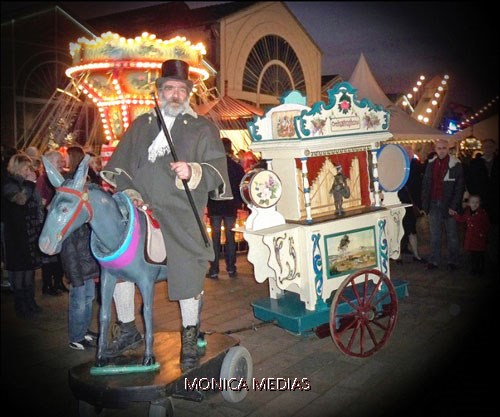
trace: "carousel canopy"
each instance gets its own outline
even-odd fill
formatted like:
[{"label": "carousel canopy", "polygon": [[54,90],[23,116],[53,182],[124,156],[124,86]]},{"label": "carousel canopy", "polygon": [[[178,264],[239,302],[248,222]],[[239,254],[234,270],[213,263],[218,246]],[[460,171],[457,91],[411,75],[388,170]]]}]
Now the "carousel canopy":
[{"label": "carousel canopy", "polygon": [[367,98],[375,104],[381,105],[391,112],[389,130],[393,136],[393,141],[407,142],[426,141],[441,139],[449,140],[449,135],[439,130],[423,124],[414,119],[389,100],[376,80],[363,54],[361,54],[360,58],[348,82],[358,90],[358,99]]}]

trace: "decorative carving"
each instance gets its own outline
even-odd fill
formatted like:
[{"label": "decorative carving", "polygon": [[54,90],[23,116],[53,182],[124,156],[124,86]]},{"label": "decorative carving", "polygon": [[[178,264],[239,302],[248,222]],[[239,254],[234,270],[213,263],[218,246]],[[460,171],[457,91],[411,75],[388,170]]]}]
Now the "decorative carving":
[{"label": "decorative carving", "polygon": [[[297,272],[297,254],[294,246],[294,242],[293,237],[288,237],[288,253],[285,251],[281,252],[286,241],[287,236],[286,232],[284,235],[273,238],[273,245],[276,262],[279,267],[279,272],[277,275],[278,280],[281,284],[285,281],[290,281],[300,277],[300,273]],[[287,270],[285,274],[283,268],[283,261],[286,266]],[[290,259],[294,266],[292,267],[290,263]]]},{"label": "decorative carving", "polygon": [[388,252],[389,248],[388,241],[386,235],[386,226],[387,222],[385,219],[381,219],[378,221],[379,235],[379,248],[380,264],[381,272],[387,274],[389,269],[388,260]]}]

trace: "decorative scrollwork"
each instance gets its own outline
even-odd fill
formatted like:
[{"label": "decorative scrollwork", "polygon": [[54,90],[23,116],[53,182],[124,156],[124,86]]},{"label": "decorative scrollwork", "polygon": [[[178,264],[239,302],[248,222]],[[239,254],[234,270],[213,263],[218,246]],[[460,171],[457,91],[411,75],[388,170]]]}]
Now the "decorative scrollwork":
[{"label": "decorative scrollwork", "polygon": [[381,270],[385,275],[388,271],[388,241],[386,237],[386,231],[385,227],[387,223],[385,219],[378,220],[379,234],[379,249],[380,258]]}]

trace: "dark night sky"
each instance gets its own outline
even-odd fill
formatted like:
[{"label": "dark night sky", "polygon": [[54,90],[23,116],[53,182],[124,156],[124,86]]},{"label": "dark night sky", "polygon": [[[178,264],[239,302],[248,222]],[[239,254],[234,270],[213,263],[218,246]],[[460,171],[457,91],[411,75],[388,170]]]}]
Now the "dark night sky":
[{"label": "dark night sky", "polygon": [[[339,74],[348,81],[361,53],[364,54],[377,80],[386,93],[409,93],[420,75],[425,74],[427,81],[436,75],[449,74],[450,100],[469,106],[476,111],[498,95],[498,48],[493,38],[493,30],[496,26],[496,14],[493,10],[493,3],[477,2],[285,2],[289,8],[323,52],[322,75]],[[163,3],[142,1],[128,2],[107,1],[73,2],[63,1],[58,3],[69,12],[74,11],[83,19],[114,13],[118,10],[127,10]],[[34,2],[2,2],[2,10],[11,7],[23,7]],[[192,7],[206,6],[223,2],[186,2]]]}]

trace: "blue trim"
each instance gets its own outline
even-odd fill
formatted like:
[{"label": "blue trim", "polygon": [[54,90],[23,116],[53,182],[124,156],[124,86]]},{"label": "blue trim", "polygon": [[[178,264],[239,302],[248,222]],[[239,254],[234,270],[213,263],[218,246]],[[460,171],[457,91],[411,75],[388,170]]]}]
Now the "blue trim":
[{"label": "blue trim", "polygon": [[[312,106],[310,110],[303,110],[300,115],[294,117],[294,123],[297,134],[300,139],[316,139],[333,137],[332,135],[308,137],[312,134],[311,131],[305,128],[306,121],[303,116],[313,116],[322,112],[322,110],[327,111],[331,110],[337,104],[335,96],[339,91],[346,91],[347,93],[352,95],[353,105],[362,108],[367,108],[375,111],[384,113],[384,120],[382,123],[381,127],[384,131],[388,129],[390,116],[390,112],[386,110],[383,106],[374,103],[366,98],[359,100],[358,97],[358,91],[349,82],[342,82],[337,84],[331,89],[327,91],[329,104],[326,104],[322,101],[315,102]],[[347,132],[335,132],[336,137],[349,135],[350,137],[354,134]],[[366,134],[366,132],[360,132],[356,134]],[[301,133],[307,136],[305,138]]]},{"label": "blue trim", "polygon": [[109,255],[104,257],[100,257],[93,252],[96,259],[100,262],[108,262],[113,261],[121,256],[125,253],[129,246],[132,239],[134,229],[135,213],[135,208],[132,203],[130,199],[126,194],[122,193],[117,193],[114,197],[118,195],[124,198],[127,204],[129,214],[129,218],[128,227],[127,233],[123,243],[115,252]]},{"label": "blue trim", "polygon": [[[392,189],[385,189],[383,185],[380,181],[380,174],[378,178],[380,186],[383,191],[392,192],[396,192],[403,188],[407,181],[409,177],[410,171],[410,161],[409,156],[405,149],[400,145],[390,143],[392,144],[386,144],[379,148],[377,152],[377,161],[378,161],[380,153],[388,146],[395,147],[399,148],[404,158],[405,165],[404,170],[404,177],[399,185]],[[377,162],[378,167],[380,167],[380,163]]]},{"label": "blue trim", "polygon": [[380,271],[387,275],[389,268],[389,258],[388,251],[389,247],[387,238],[386,237],[386,223],[387,223],[386,219],[381,219],[378,221],[379,237],[379,247],[380,267]]}]

